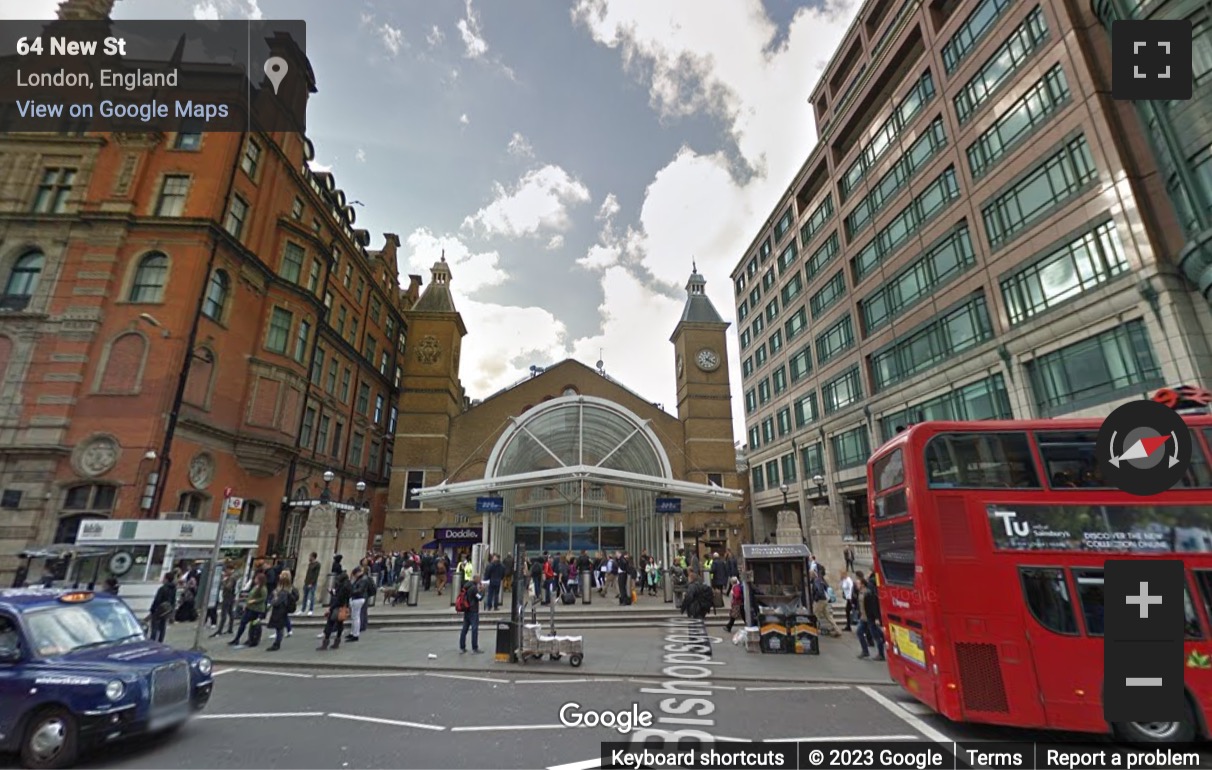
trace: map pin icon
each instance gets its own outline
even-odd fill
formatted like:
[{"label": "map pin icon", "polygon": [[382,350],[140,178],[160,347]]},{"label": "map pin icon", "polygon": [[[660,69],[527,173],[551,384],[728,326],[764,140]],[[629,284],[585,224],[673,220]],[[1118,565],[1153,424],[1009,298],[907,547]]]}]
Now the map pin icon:
[{"label": "map pin icon", "polygon": [[276,95],[278,92],[279,86],[288,71],[288,64],[283,58],[275,56],[267,59],[264,65],[264,72],[270,81],[274,89]]}]

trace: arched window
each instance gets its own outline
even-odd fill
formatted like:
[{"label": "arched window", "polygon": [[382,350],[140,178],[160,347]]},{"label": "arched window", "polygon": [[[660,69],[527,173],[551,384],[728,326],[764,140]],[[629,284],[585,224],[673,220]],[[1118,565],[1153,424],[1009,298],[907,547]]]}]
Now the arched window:
[{"label": "arched window", "polygon": [[62,507],[63,515],[56,528],[55,543],[75,543],[80,523],[89,519],[108,518],[114,507],[117,488],[113,486],[92,484],[84,484],[68,488],[65,492]]},{"label": "arched window", "polygon": [[8,276],[4,293],[8,297],[31,297],[36,290],[45,261],[44,253],[36,250],[30,250],[17,259]]},{"label": "arched window", "polygon": [[146,354],[146,340],[140,335],[133,332],[127,332],[114,339],[104,360],[104,368],[97,387],[98,392],[114,394],[128,394],[137,393],[140,387]]},{"label": "arched window", "polygon": [[206,498],[201,494],[194,492],[188,492],[180,495],[177,511],[187,514],[187,517],[191,519],[200,519],[205,512],[206,508]]},{"label": "arched window", "polygon": [[240,522],[247,524],[260,524],[263,518],[262,514],[265,507],[261,503],[251,500],[245,500],[241,509]]},{"label": "arched window", "polygon": [[151,253],[141,258],[132,283],[130,294],[130,302],[151,303],[162,301],[163,291],[166,281],[168,265],[168,258],[162,253]]},{"label": "arched window", "polygon": [[209,283],[203,309],[203,314],[215,321],[221,321],[229,290],[229,281],[227,273],[222,270],[216,270],[212,275]]}]

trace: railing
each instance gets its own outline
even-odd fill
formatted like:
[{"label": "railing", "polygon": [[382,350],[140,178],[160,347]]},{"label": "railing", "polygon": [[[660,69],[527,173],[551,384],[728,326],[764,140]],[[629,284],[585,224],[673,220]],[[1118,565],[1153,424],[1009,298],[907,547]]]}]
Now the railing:
[{"label": "railing", "polygon": [[849,542],[845,544],[854,550],[856,564],[857,563],[873,564],[873,559],[872,544],[869,542]]}]

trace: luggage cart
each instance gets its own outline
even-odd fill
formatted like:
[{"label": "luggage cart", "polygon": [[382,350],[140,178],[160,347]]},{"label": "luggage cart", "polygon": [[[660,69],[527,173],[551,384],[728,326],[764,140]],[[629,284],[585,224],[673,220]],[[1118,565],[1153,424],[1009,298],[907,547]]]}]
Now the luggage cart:
[{"label": "luggage cart", "polygon": [[558,661],[565,655],[569,656],[569,661],[572,667],[579,667],[583,661],[583,636],[557,636],[555,625],[555,604],[554,596],[550,607],[549,634],[542,633],[542,626],[537,621],[537,610],[531,604],[531,622],[523,625],[521,648],[516,652],[519,662],[524,663],[528,660],[541,660],[545,655],[554,661]]}]

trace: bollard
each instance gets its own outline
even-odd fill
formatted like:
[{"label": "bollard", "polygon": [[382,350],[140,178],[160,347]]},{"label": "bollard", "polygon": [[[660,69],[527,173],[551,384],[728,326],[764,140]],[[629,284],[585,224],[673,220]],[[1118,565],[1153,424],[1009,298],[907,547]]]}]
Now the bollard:
[{"label": "bollard", "polygon": [[463,587],[463,575],[461,570],[456,570],[451,580],[450,585],[451,590],[450,599],[450,605],[454,606],[457,597]]},{"label": "bollard", "polygon": [[579,576],[582,604],[586,605],[591,604],[591,596],[593,592],[593,588],[592,573],[588,571],[583,571]]},{"label": "bollard", "polygon": [[421,576],[419,572],[413,571],[407,577],[408,595],[407,606],[418,607],[419,594],[421,590]]}]

